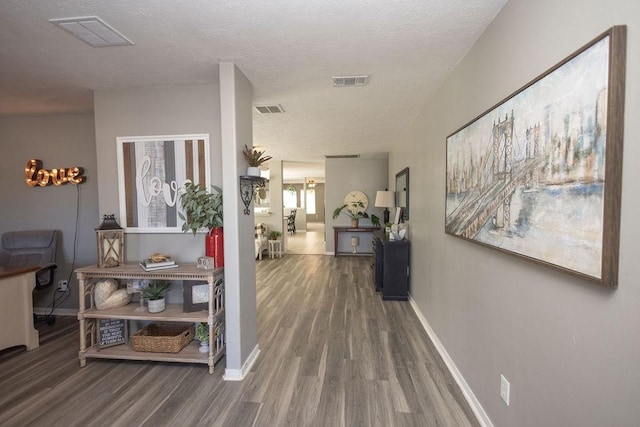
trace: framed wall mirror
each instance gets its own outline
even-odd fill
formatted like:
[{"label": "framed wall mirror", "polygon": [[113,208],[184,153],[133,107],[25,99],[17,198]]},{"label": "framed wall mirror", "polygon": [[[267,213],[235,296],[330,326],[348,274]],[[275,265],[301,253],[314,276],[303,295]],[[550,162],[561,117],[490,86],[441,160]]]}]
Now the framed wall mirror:
[{"label": "framed wall mirror", "polygon": [[402,207],[401,216],[402,221],[409,221],[409,168],[407,167],[401,171],[396,174],[395,187],[395,199],[396,207]]}]

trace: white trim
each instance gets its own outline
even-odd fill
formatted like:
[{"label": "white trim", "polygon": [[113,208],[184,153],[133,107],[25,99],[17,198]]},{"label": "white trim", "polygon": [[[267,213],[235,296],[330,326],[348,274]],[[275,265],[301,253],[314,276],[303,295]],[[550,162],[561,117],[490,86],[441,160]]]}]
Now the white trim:
[{"label": "white trim", "polygon": [[253,350],[245,362],[240,370],[236,369],[225,369],[225,373],[223,376],[223,381],[243,381],[247,373],[251,370],[257,359],[260,353],[259,345],[257,343]]},{"label": "white trim", "polygon": [[460,372],[435,333],[422,313],[414,299],[409,294],[409,301],[413,309],[431,340],[456,382],[460,388],[463,395],[468,403],[481,426],[486,427],[493,427],[493,424],[485,411]]},{"label": "white trim", "polygon": [[[53,313],[53,315],[60,316],[64,316],[75,317],[77,318],[78,313],[78,309],[74,309],[56,308]],[[50,308],[34,307],[33,312],[38,315],[46,315],[50,314]]]}]

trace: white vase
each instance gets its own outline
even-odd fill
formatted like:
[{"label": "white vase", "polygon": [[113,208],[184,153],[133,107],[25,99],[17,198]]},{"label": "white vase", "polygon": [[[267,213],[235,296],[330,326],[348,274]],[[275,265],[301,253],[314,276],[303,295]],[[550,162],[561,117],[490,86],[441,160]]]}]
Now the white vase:
[{"label": "white vase", "polygon": [[162,299],[154,300],[148,300],[148,312],[151,313],[158,313],[164,311],[166,306],[165,302],[165,298],[160,298]]},{"label": "white vase", "polygon": [[207,341],[201,341],[200,343],[199,352],[202,353],[209,353],[209,342]]},{"label": "white vase", "polygon": [[258,167],[248,167],[247,170],[247,176],[261,177],[260,168]]}]

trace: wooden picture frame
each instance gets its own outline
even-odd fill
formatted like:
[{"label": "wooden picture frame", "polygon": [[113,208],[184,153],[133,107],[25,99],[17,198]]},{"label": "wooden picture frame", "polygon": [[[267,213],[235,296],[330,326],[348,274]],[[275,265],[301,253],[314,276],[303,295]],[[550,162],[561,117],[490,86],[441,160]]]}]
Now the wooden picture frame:
[{"label": "wooden picture frame", "polygon": [[608,287],[617,287],[620,219],[626,48],[626,26],[614,26],[529,83],[447,137],[445,220],[445,233],[534,261]]},{"label": "wooden picture frame", "polygon": [[207,282],[201,283],[202,282],[183,281],[183,312],[193,312],[203,310],[208,310],[209,304],[209,300],[211,297],[209,294],[209,286]]},{"label": "wooden picture frame", "polygon": [[188,134],[184,135],[169,135],[116,137],[120,217],[120,223],[127,233],[182,233],[182,222],[177,213],[181,208],[179,200],[179,191],[187,180],[210,187],[210,151],[208,134]]}]

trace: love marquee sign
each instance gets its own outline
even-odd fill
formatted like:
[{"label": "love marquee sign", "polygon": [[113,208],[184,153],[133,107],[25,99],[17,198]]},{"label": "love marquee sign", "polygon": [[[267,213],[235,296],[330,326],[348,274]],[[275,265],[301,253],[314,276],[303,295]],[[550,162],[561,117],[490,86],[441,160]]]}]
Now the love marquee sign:
[{"label": "love marquee sign", "polygon": [[83,171],[81,167],[61,168],[54,168],[50,170],[45,169],[41,160],[32,159],[27,162],[25,169],[25,179],[28,186],[33,187],[38,186],[43,187],[51,185],[59,186],[63,184],[69,183],[77,185],[83,183],[86,178],[82,175]]}]

